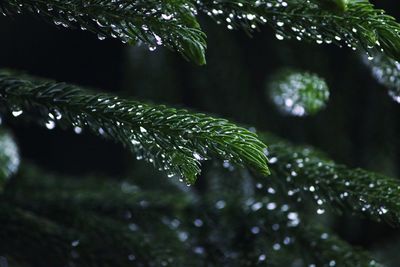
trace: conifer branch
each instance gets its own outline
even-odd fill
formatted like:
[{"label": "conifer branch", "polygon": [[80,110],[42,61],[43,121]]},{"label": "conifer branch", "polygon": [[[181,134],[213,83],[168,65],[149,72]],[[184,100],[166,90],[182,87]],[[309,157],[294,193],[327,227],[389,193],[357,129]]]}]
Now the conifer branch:
[{"label": "conifer branch", "polygon": [[288,0],[284,1],[276,0],[271,1],[261,0],[257,1],[247,0],[202,0],[197,2],[200,9],[220,23],[225,23],[229,29],[241,28],[250,33],[262,24],[269,24],[276,32],[276,37],[281,40],[285,38],[310,41],[320,44],[325,43],[333,43],[340,46],[344,44],[354,49],[361,49],[370,53],[371,48],[381,49],[389,56],[400,61],[400,24],[396,22],[394,18],[385,14],[383,10],[375,9],[373,5],[365,0],[336,1],[332,0]]},{"label": "conifer branch", "polygon": [[17,177],[8,184],[4,194],[0,198],[0,203],[8,203],[1,206],[0,217],[0,236],[3,242],[0,246],[0,253],[4,253],[21,262],[40,265],[45,254],[50,253],[47,264],[62,266],[69,262],[85,266],[96,266],[100,265],[111,266],[148,265],[160,266],[167,260],[174,262],[178,266],[192,265],[197,260],[185,244],[178,238],[177,229],[171,227],[165,223],[166,218],[173,218],[184,209],[193,202],[187,200],[187,195],[183,193],[160,191],[158,187],[155,191],[145,191],[135,185],[135,190],[129,192],[121,189],[121,183],[96,177],[77,179],[70,177],[62,177],[49,174],[31,165],[24,164]]},{"label": "conifer branch", "polygon": [[[148,191],[131,184],[132,191],[128,192],[121,189],[120,183],[97,177],[76,179],[51,175],[29,165],[24,165],[15,180],[7,186],[5,194],[1,197],[3,203],[10,203],[0,209],[0,235],[11,247],[3,248],[0,244],[0,251],[14,253],[24,246],[28,246],[37,258],[29,259],[28,253],[10,254],[16,259],[37,262],[43,254],[58,248],[51,260],[62,265],[68,258],[69,252],[79,253],[80,257],[69,260],[90,266],[111,260],[118,266],[125,266],[127,255],[134,251],[135,263],[160,263],[168,256],[178,266],[202,266],[205,262],[209,264],[236,263],[242,266],[253,266],[257,264],[274,267],[291,265],[301,255],[304,264],[326,266],[333,262],[338,266],[352,267],[357,266],[381,267],[366,253],[349,245],[323,227],[312,225],[299,218],[284,194],[266,195],[265,189],[269,187],[271,179],[259,180],[250,176],[246,178],[241,172],[229,172],[209,173],[206,180],[224,184],[216,190],[207,190],[203,198],[198,201],[188,201],[192,192],[177,192],[163,191],[163,198],[159,198],[163,188],[158,188],[154,191]],[[246,196],[242,186],[247,178],[251,178],[251,185],[257,192]],[[225,254],[232,252],[237,256],[229,259],[216,256],[215,250]],[[25,241],[17,243],[12,240],[20,227],[24,229],[18,240]],[[104,248],[104,243],[110,244],[112,253],[97,253]],[[197,248],[203,244],[208,244],[201,255],[192,248]],[[271,201],[278,207],[265,209],[266,201]],[[226,205],[216,208],[216,199],[223,200]],[[176,238],[183,233],[188,238],[184,242]],[[227,178],[232,178],[231,187],[224,187],[225,183],[229,182]],[[237,239],[245,241],[241,246],[237,244]],[[99,257],[89,257],[96,252]],[[41,246],[33,246],[38,241]],[[52,242],[39,242],[44,239]],[[104,241],[98,243],[100,237]]]},{"label": "conifer branch", "polygon": [[[332,266],[355,267],[385,267],[369,256],[371,254],[359,248],[355,248],[343,240],[320,225],[316,225],[312,222],[307,225],[299,229],[295,235],[299,243],[301,243],[304,250],[313,251],[311,262],[314,260],[314,266]],[[312,266],[312,262],[307,266]]]},{"label": "conifer branch", "polygon": [[[228,222],[229,227],[219,230],[228,236],[230,231],[238,231],[234,229],[249,229],[258,241],[248,240],[254,242],[254,248],[261,248],[263,255],[268,255],[266,264],[270,266],[291,266],[295,260],[301,259],[302,266],[307,266],[382,267],[368,253],[358,248],[355,248],[337,236],[327,227],[320,224],[316,215],[310,214],[304,209],[305,203],[298,203],[298,198],[293,199],[287,194],[288,189],[275,184],[280,181],[284,183],[282,177],[274,177],[274,179],[260,179],[245,170],[232,171],[216,168],[206,175],[210,184],[205,195],[211,211],[218,201],[224,200],[225,207],[219,211],[219,218],[214,220],[219,222],[224,221]],[[243,210],[244,215],[238,214],[237,210]],[[236,216],[243,216],[244,220],[238,220]],[[274,165],[270,165],[274,175]],[[252,258],[247,255],[248,260]]]},{"label": "conifer branch", "polygon": [[[0,250],[2,255],[17,261],[22,266],[26,266],[23,264],[43,264],[43,259],[41,255],[36,252],[41,251],[47,251],[46,263],[49,264],[64,262],[68,262],[71,242],[80,234],[64,228],[45,218],[41,218],[30,212],[25,211],[2,201],[0,204],[0,223],[2,226],[0,229],[0,237],[3,242],[0,243]],[[20,247],[23,241],[24,247]]]},{"label": "conifer branch", "polygon": [[269,135],[263,135],[261,138],[274,144],[270,148],[270,165],[271,171],[278,179],[271,179],[274,181],[286,181],[279,184],[286,188],[290,195],[296,197],[300,194],[311,194],[314,199],[323,211],[324,206],[333,207],[336,211],[343,212],[348,210],[360,215],[369,217],[378,221],[383,220],[390,224],[400,225],[400,181],[375,173],[360,169],[351,169],[343,165],[335,163],[322,154],[309,147],[297,147]]},{"label": "conifer branch", "polygon": [[143,158],[154,165],[158,169],[167,172],[169,176],[180,175],[189,184],[193,184],[200,171],[200,163],[213,155],[240,165],[247,165],[266,175],[268,170],[264,153],[265,145],[258,139],[256,134],[222,119],[218,119],[202,114],[160,106],[150,105],[123,99],[105,94],[96,94],[73,85],[38,79],[24,75],[18,75],[5,71],[0,71],[0,100],[12,110],[14,115],[20,115],[22,111],[26,109],[38,113],[42,117],[47,128],[52,129],[57,124],[64,127],[74,126],[78,133],[86,127],[96,134],[117,141],[135,153],[139,160]]},{"label": "conifer branch", "polygon": [[2,0],[0,4],[0,12],[7,15],[22,13],[38,14],[57,25],[74,28],[79,28],[95,33],[101,40],[107,37],[116,38],[125,43],[135,44],[140,41],[148,45],[150,50],[154,50],[158,46],[163,45],[180,53],[186,58],[199,64],[205,64],[205,52],[206,46],[205,35],[200,29],[195,17],[195,10],[188,0],[168,0],[164,1],[150,0],[139,0],[135,1],[123,0],[88,0],[84,1],[78,0],[67,1],[61,0]]},{"label": "conifer branch", "polygon": [[183,266],[183,262],[191,264],[195,258],[187,256],[190,252],[182,244],[173,231],[165,225],[158,228],[154,223],[150,229],[145,231],[141,230],[133,231],[128,221],[122,222],[68,205],[62,202],[57,202],[52,205],[48,203],[24,208],[11,204],[0,204],[0,222],[2,226],[0,230],[0,236],[3,241],[0,245],[0,251],[21,263],[38,265],[43,264],[43,258],[46,254],[46,264],[62,266],[68,263],[72,263],[82,266],[129,266],[133,264],[142,265],[150,264],[154,266],[161,266],[164,261],[171,260],[179,266]]}]

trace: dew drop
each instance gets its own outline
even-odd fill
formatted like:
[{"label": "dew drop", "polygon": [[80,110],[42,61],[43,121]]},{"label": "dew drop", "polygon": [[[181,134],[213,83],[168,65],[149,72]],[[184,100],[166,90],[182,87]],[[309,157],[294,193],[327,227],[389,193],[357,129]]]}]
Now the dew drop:
[{"label": "dew drop", "polygon": [[278,40],[284,40],[284,36],[280,34],[276,33],[275,36]]},{"label": "dew drop", "polygon": [[47,121],[45,125],[46,127],[46,128],[50,130],[54,129],[56,125],[54,121],[50,120],[48,122]]},{"label": "dew drop", "polygon": [[13,112],[12,110],[12,115],[15,117],[21,116],[20,115],[24,112],[21,110],[14,110]]},{"label": "dew drop", "polygon": [[78,126],[75,126],[74,128],[74,132],[77,134],[81,134],[82,132],[82,128]]}]

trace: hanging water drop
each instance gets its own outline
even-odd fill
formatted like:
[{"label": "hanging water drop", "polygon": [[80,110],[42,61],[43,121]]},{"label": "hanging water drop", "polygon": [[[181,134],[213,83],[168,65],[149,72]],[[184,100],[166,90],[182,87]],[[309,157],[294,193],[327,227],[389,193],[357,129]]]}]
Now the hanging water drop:
[{"label": "hanging water drop", "polygon": [[23,112],[22,110],[13,110],[12,113],[13,116],[16,117],[20,116]]},{"label": "hanging water drop", "polygon": [[280,34],[276,33],[275,36],[278,40],[284,40],[284,36]]},{"label": "hanging water drop", "polygon": [[54,121],[52,120],[48,120],[50,121],[47,121],[45,125],[47,129],[51,130],[55,128],[56,125]]},{"label": "hanging water drop", "polygon": [[74,132],[77,134],[81,134],[82,132],[82,128],[78,126],[75,126],[74,128]]}]

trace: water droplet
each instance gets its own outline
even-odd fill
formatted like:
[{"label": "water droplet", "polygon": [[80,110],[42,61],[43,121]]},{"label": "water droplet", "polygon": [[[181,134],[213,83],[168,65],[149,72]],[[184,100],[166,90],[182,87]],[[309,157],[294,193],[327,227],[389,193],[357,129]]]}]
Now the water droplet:
[{"label": "water droplet", "polygon": [[266,207],[267,207],[268,210],[272,210],[276,209],[277,205],[277,204],[273,202],[269,202],[271,203],[268,203]]},{"label": "water droplet", "polygon": [[325,213],[325,210],[320,208],[318,209],[317,210],[317,214],[321,215]]},{"label": "water droplet", "polygon": [[48,121],[47,121],[45,125],[47,129],[51,130],[55,128],[56,125],[54,121],[50,120]]},{"label": "water droplet", "polygon": [[257,202],[255,203],[251,206],[251,209],[254,211],[256,211],[262,208],[263,204],[261,202]]},{"label": "water droplet", "polygon": [[275,36],[278,40],[284,40],[284,36],[280,34],[276,33]]},{"label": "water droplet", "polygon": [[251,228],[251,233],[254,234],[259,234],[260,232],[260,228],[257,226],[255,226]]},{"label": "water droplet", "polygon": [[22,110],[13,110],[12,113],[13,116],[16,117],[20,116],[23,112]]},{"label": "water droplet", "polygon": [[197,227],[199,227],[203,226],[203,221],[201,219],[197,219],[194,221],[194,225]]},{"label": "water droplet", "polygon": [[74,128],[74,132],[77,134],[81,134],[82,132],[82,128],[78,126],[75,126]]},{"label": "water droplet", "polygon": [[273,248],[276,252],[277,251],[281,249],[281,245],[279,243],[275,243],[273,246]]},{"label": "water droplet", "polygon": [[265,254],[261,254],[260,256],[259,254],[258,261],[262,262],[266,260],[266,255]]},{"label": "water droplet", "polygon": [[224,208],[226,204],[224,200],[220,200],[216,202],[215,207],[218,209],[223,209]]},{"label": "water droplet", "polygon": [[77,247],[79,245],[80,241],[81,240],[75,240],[71,242],[71,246],[73,247]]},{"label": "water droplet", "polygon": [[97,36],[99,40],[105,40],[106,38],[106,36],[102,34],[99,33]]},{"label": "water droplet", "polygon": [[140,128],[139,128],[141,133],[145,134],[146,132],[147,134],[147,131],[144,127],[140,126]]}]

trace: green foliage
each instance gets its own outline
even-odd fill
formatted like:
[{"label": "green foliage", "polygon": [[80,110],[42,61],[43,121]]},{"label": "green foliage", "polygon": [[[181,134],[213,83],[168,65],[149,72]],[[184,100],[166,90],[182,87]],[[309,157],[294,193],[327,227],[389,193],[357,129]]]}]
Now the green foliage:
[{"label": "green foliage", "polygon": [[[363,267],[367,266],[374,267],[384,267],[375,260],[366,252],[358,248],[355,248],[345,242],[337,236],[331,233],[321,226],[311,223],[307,226],[305,226],[303,230],[299,232],[296,236],[310,250],[313,251],[317,262],[325,261],[326,263],[322,266],[333,266],[356,267]],[[327,262],[326,259],[332,259]]]},{"label": "green foliage", "polygon": [[[260,179],[243,170],[228,171],[213,167],[206,175],[208,184],[204,196],[193,190],[181,190],[168,179],[166,187],[147,188],[126,180],[112,181],[104,177],[92,177],[80,178],[53,176],[29,165],[23,165],[19,174],[7,187],[1,198],[2,205],[0,210],[1,236],[0,250],[8,257],[22,264],[39,265],[46,254],[47,264],[63,266],[67,263],[79,266],[163,266],[265,266],[278,267],[299,264],[303,266],[331,266],[332,262],[345,267],[380,267],[367,253],[353,248],[322,226],[311,226],[281,191],[271,192],[271,179]],[[134,181],[140,182],[140,177],[134,177]]]},{"label": "green foliage", "polygon": [[325,81],[321,78],[314,74],[297,72],[290,70],[284,70],[279,72],[272,77],[267,85],[267,93],[271,99],[282,112],[297,116],[311,115],[315,114],[323,108],[324,108],[329,98],[329,89]]},{"label": "green foliage", "polygon": [[166,172],[169,176],[180,175],[189,184],[193,184],[200,171],[200,162],[212,156],[241,165],[246,165],[252,167],[264,175],[269,173],[264,152],[266,146],[257,138],[256,134],[222,119],[213,118],[206,115],[162,106],[149,105],[104,94],[96,94],[73,85],[35,78],[25,75],[20,75],[7,71],[0,71],[0,85],[1,101],[8,106],[14,116],[19,115],[25,109],[40,115],[43,123],[47,128],[52,129],[58,124],[63,127],[74,126],[78,134],[84,127],[96,134],[117,141],[135,153],[138,159],[144,159],[153,164],[156,168]]},{"label": "green foliage", "polygon": [[17,146],[13,138],[10,133],[0,128],[0,191],[1,191],[5,182],[14,174],[15,174],[18,169],[20,161],[20,158]]},{"label": "green foliage", "polygon": [[[220,211],[220,218],[216,221],[231,225],[214,231],[213,235],[222,232],[221,236],[229,236],[239,229],[247,228],[255,238],[268,239],[269,242],[262,244],[254,244],[253,253],[260,253],[266,256],[265,266],[316,266],[375,267],[382,266],[367,253],[348,244],[333,233],[328,227],[321,225],[318,217],[309,214],[308,208],[319,209],[298,198],[292,198],[285,187],[279,185],[284,182],[282,177],[276,176],[271,164],[272,179],[265,179],[252,175],[248,172],[232,170],[223,172],[218,168],[207,174],[210,178],[206,180],[212,182],[205,195],[217,206],[222,200],[225,205]],[[244,211],[245,215],[240,215],[240,212],[233,212],[240,209]],[[241,226],[235,227],[238,220],[241,222]],[[243,216],[241,220],[237,218]]]},{"label": "green foliage", "polygon": [[323,8],[330,9],[333,11],[338,11],[343,12],[347,10],[349,0],[319,0],[319,2]]},{"label": "green foliage", "polygon": [[200,64],[205,64],[205,52],[206,46],[205,35],[200,28],[195,16],[201,11],[206,13],[220,23],[227,23],[228,29],[241,28],[250,33],[261,24],[268,24],[274,28],[278,39],[289,38],[312,41],[319,43],[335,43],[340,46],[344,44],[354,49],[360,48],[369,52],[371,47],[384,50],[387,55],[397,60],[400,60],[400,39],[399,34],[400,26],[391,16],[385,15],[382,10],[376,9],[366,0],[312,0],[307,2],[303,0],[271,1],[262,0],[258,1],[250,0],[206,0],[192,1],[188,0],[148,1],[141,0],[132,2],[125,0],[116,1],[108,0],[65,1],[57,0],[46,1],[12,0],[5,0],[0,3],[0,11],[5,14],[30,13],[41,15],[59,25],[66,27],[79,28],[98,34],[99,38],[111,37],[134,44],[139,41],[148,45],[152,51],[159,45],[163,45],[180,53],[186,58]]},{"label": "green foliage", "polygon": [[289,195],[295,198],[305,195],[314,200],[319,207],[316,213],[321,214],[325,213],[325,207],[330,207],[339,212],[351,211],[357,214],[379,221],[383,220],[390,224],[396,225],[400,225],[400,181],[378,174],[360,169],[351,169],[343,165],[337,164],[319,152],[309,147],[298,147],[269,135],[263,135],[261,138],[274,144],[269,147],[270,168],[273,175],[279,178]]},{"label": "green foliage", "polygon": [[180,53],[186,58],[198,64],[205,64],[205,51],[206,47],[205,34],[201,32],[200,28],[196,20],[193,7],[189,1],[181,0],[144,0],[134,1],[122,0],[118,1],[106,0],[74,0],[70,1],[58,0],[40,0],[36,1],[24,0],[9,0],[0,2],[0,11],[8,15],[20,13],[31,13],[43,16],[57,25],[66,27],[79,28],[95,33],[101,40],[107,37],[116,38],[125,43],[135,44],[138,42],[142,42],[149,46],[150,50],[154,50],[158,46],[163,45]]},{"label": "green foliage", "polygon": [[[226,23],[229,29],[242,28],[248,32],[252,31],[262,24],[269,24],[276,32],[276,37],[281,40],[285,38],[290,39],[313,41],[319,44],[326,43],[334,43],[340,46],[345,45],[354,49],[360,49],[371,52],[371,48],[382,49],[389,56],[400,61],[400,39],[399,34],[400,26],[393,17],[386,15],[383,10],[375,9],[368,1],[360,0],[351,1],[317,0],[306,1],[302,0],[293,0],[281,1],[277,0],[269,1],[235,0],[231,1],[221,0],[202,0],[199,8],[220,23]],[[341,12],[332,11],[332,8],[325,9],[327,1],[342,10]]]},{"label": "green foliage", "polygon": [[[223,161],[222,166],[209,168],[200,191],[184,189],[172,180],[161,183],[152,177],[151,189],[126,181],[110,181],[100,177],[81,179],[48,175],[26,164],[15,178],[4,184],[17,170],[19,163],[18,148],[9,133],[0,130],[0,187],[5,187],[0,197],[0,252],[17,264],[40,266],[45,258],[49,266],[166,266],[312,266],[377,267],[381,266],[365,252],[351,246],[336,236],[318,219],[332,209],[341,213],[349,210],[357,214],[395,225],[400,225],[400,182],[382,175],[337,164],[313,148],[299,147],[264,133],[261,139],[274,144],[268,149],[255,133],[224,120],[189,111],[133,101],[71,85],[0,69],[0,112],[16,117],[32,118],[49,129],[72,127],[77,134],[85,130],[119,143],[170,176],[178,175],[189,185],[193,184],[200,172],[201,162],[215,157]],[[129,44],[146,43],[151,51],[162,45],[179,52],[186,58],[200,64],[205,64],[205,36],[195,18],[201,10],[220,23],[226,23],[229,29],[240,28],[250,33],[262,24],[268,24],[275,30],[277,39],[292,38],[365,50],[369,55],[384,52],[371,61],[374,76],[383,84],[391,89],[391,95],[397,102],[399,97],[396,79],[399,71],[400,49],[400,24],[365,0],[198,0],[135,1],[121,0],[50,1],[0,0],[0,9],[6,16],[22,13],[38,14],[60,26],[84,29],[97,34],[100,40],[110,36]],[[330,92],[324,80],[312,73],[280,72],[268,85],[270,96],[284,111],[296,115],[314,114],[324,107]],[[269,175],[266,155],[270,157],[272,176],[269,180],[260,175]],[[236,169],[235,165],[250,167],[257,172]]]}]

